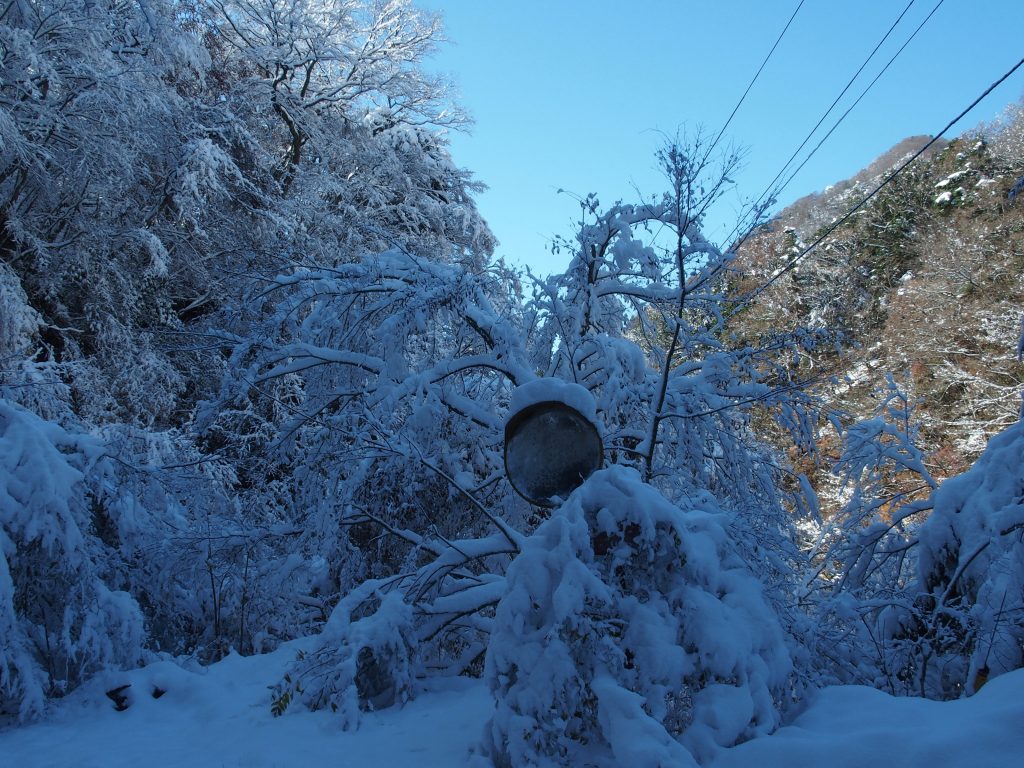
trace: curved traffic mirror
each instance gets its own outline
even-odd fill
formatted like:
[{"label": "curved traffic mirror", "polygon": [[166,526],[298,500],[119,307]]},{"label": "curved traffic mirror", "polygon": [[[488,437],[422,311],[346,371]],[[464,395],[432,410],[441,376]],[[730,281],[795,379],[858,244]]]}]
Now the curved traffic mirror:
[{"label": "curved traffic mirror", "polygon": [[593,413],[592,397],[583,387],[558,381],[559,387],[533,386],[534,393],[550,399],[519,397],[520,405],[517,409],[515,395],[513,399],[514,409],[505,426],[505,466],[508,479],[517,493],[532,503],[551,508],[566,498],[603,464],[603,446],[597,425],[574,405],[580,405],[580,389],[590,401],[583,400],[581,407]]}]

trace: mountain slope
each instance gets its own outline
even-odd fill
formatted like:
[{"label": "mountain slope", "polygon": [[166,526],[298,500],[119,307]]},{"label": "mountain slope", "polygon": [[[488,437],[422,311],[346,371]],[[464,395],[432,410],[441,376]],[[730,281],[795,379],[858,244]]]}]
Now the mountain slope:
[{"label": "mountain slope", "polygon": [[[839,350],[824,350],[817,358],[801,361],[809,372],[835,376],[821,388],[828,404],[848,421],[872,417],[891,388],[887,373],[915,411],[918,445],[926,452],[928,469],[938,481],[963,470],[980,454],[987,438],[1017,420],[1024,367],[1017,358],[1024,290],[1024,201],[1011,192],[1024,174],[1024,121],[1019,110],[1004,124],[968,134],[923,155],[781,277],[736,319],[741,333],[749,337],[804,324],[840,332]],[[738,255],[736,290],[741,294],[776,274],[926,141],[926,137],[914,137],[899,144],[854,177],[794,203],[744,243]],[[826,459],[838,458],[836,437],[824,431],[818,445]],[[827,484],[823,470],[814,471],[819,486]]]}]

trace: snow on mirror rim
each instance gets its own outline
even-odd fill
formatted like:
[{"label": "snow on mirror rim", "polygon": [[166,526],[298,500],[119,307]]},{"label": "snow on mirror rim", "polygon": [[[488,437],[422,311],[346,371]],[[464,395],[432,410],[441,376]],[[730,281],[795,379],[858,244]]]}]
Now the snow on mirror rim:
[{"label": "snow on mirror rim", "polygon": [[511,394],[510,408],[506,418],[506,427],[521,412],[527,408],[543,403],[559,402],[574,410],[596,427],[596,403],[592,394],[584,386],[554,378],[538,378],[515,388]]},{"label": "snow on mirror rim", "polygon": [[603,463],[603,445],[594,419],[596,412],[593,397],[584,387],[553,379],[540,379],[518,388],[512,394],[512,404],[505,428],[505,465],[508,478],[516,492],[534,504],[552,506],[565,498]]}]

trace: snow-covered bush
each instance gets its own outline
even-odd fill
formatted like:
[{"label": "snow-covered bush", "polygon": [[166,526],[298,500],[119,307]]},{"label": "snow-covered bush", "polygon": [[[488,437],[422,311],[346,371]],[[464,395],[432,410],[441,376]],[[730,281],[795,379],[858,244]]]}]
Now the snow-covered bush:
[{"label": "snow-covered bush", "polygon": [[98,529],[103,525],[98,501],[105,472],[102,443],[88,436],[71,433],[0,398],[0,713],[14,707],[22,718],[41,713],[46,697],[61,695],[98,670],[111,665],[131,665],[141,657],[144,638],[142,615],[134,599],[124,592],[109,588],[107,581],[109,552],[100,539]]},{"label": "snow-covered bush", "polygon": [[830,534],[830,548],[824,560],[841,563],[837,573],[825,566],[841,591],[859,592],[891,588],[900,583],[906,550],[898,546],[918,514],[931,508],[927,498],[937,485],[926,467],[925,457],[917,445],[918,426],[914,414],[914,405],[890,375],[887,387],[875,393],[880,400],[873,417],[843,426],[837,416],[832,421],[843,437],[843,449],[832,471],[843,480],[846,501],[830,523],[838,529]]},{"label": "snow-covered bush", "polygon": [[690,765],[710,757],[717,747],[729,746],[772,730],[779,724],[779,704],[785,696],[792,668],[781,625],[764,598],[762,587],[726,534],[726,516],[708,493],[674,506],[630,468],[612,466],[593,475],[526,542],[507,572],[507,589],[498,605],[486,661],[486,675],[498,707],[485,735],[485,748],[496,765],[622,765],[637,766]]},{"label": "snow-covered bush", "polygon": [[335,608],[314,649],[301,655],[286,677],[274,687],[274,705],[281,714],[292,700],[298,700],[311,709],[328,708],[340,716],[342,727],[351,728],[358,724],[361,711],[380,709],[409,700],[413,694],[416,677],[422,674],[415,624],[415,612],[401,589],[390,589],[386,581],[368,580],[347,595]]},{"label": "snow-covered bush", "polygon": [[950,698],[975,691],[990,677],[1024,666],[1024,461],[1024,422],[1019,422],[991,439],[984,453],[968,471],[944,482],[932,496],[933,511],[919,529],[912,611],[902,620],[896,639],[912,643],[913,653],[904,661],[904,672],[909,678],[911,692],[938,698]]},{"label": "snow-covered bush", "polygon": [[7,364],[9,360],[27,356],[40,321],[39,315],[30,305],[17,276],[6,264],[0,263],[0,360]]},{"label": "snow-covered bush", "polygon": [[879,409],[885,416],[852,425],[838,468],[856,481],[850,499],[836,520],[820,560],[819,584],[830,592],[818,605],[820,611],[813,639],[824,680],[864,683],[898,694],[947,699],[975,692],[990,676],[1024,666],[1024,546],[1022,542],[1024,490],[1024,427],[1020,421],[992,439],[984,453],[969,470],[938,485],[929,475],[920,452],[914,447],[909,405],[890,384],[890,393]]},{"label": "snow-covered bush", "polygon": [[204,661],[218,659],[233,649],[241,653],[264,651],[320,627],[325,617],[322,601],[314,595],[323,588],[328,568],[323,556],[329,545],[311,547],[310,540],[330,538],[323,529],[306,531],[298,527],[289,488],[278,481],[254,488],[238,476],[245,465],[199,453],[187,434],[177,430],[157,432],[120,425],[102,430],[107,452],[116,458],[103,508],[117,546],[119,582],[137,598],[146,617],[149,645],[155,650],[196,655]]}]

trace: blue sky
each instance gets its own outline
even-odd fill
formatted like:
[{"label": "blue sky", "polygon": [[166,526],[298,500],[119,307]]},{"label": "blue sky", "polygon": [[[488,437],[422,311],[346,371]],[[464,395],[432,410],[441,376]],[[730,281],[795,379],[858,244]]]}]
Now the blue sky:
[{"label": "blue sky", "polygon": [[[564,267],[568,257],[549,254],[553,235],[571,236],[579,205],[559,188],[581,196],[594,191],[604,204],[632,198],[634,187],[649,195],[662,189],[652,156],[666,134],[703,128],[717,134],[797,5],[799,0],[652,0],[629,2],[606,0],[420,0],[419,5],[442,13],[449,40],[428,65],[456,81],[463,105],[476,121],[469,133],[451,135],[453,158],[490,187],[477,202],[501,243],[496,254],[545,274]],[[851,175],[904,137],[935,133],[1024,56],[1024,0],[947,0],[782,194],[782,205]],[[730,126],[725,138],[747,150],[746,167],[735,177],[742,195],[754,198],[762,192],[908,4],[909,0],[806,0]],[[803,152],[810,150],[936,5],[937,0],[917,0]],[[995,117],[1024,94],[1024,69],[1020,69],[947,135]],[[731,229],[738,200],[729,198],[710,214],[706,227],[710,240],[724,239]]]}]

